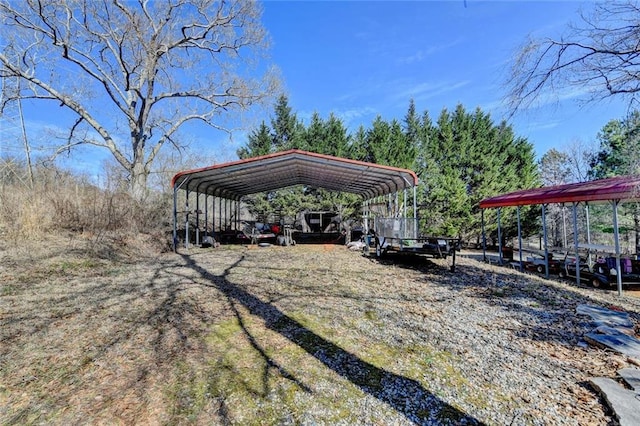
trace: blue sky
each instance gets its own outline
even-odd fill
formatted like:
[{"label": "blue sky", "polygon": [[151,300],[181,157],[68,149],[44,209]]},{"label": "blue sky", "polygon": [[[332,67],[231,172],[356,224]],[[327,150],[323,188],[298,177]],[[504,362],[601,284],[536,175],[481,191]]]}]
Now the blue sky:
[{"label": "blue sky", "polygon": [[[494,1],[455,0],[451,1],[304,2],[270,1],[264,3],[264,23],[272,38],[272,59],[280,67],[290,104],[303,120],[316,111],[326,118],[331,111],[341,117],[352,131],[362,124],[367,128],[378,113],[387,120],[404,118],[411,97],[415,100],[419,113],[427,110],[434,121],[445,107],[452,111],[459,102],[470,112],[479,107],[497,122],[508,116],[502,100],[505,94],[504,83],[512,58],[527,36],[555,36],[565,31],[570,21],[578,22],[580,7],[590,9],[593,3],[561,1]],[[569,96],[562,101],[519,113],[509,121],[516,133],[532,142],[539,157],[553,147],[561,148],[574,141],[593,142],[597,133],[609,120],[623,118],[628,105],[622,100],[586,105],[577,97]]]},{"label": "blue sky", "polygon": [[[590,9],[594,3],[565,1],[497,1],[453,0],[438,1],[268,1],[263,3],[263,22],[271,38],[270,61],[279,68],[290,105],[300,118],[307,121],[315,110],[325,119],[332,112],[342,118],[349,130],[354,132],[361,123],[367,129],[378,114],[387,120],[404,118],[411,97],[415,100],[418,112],[428,111],[434,121],[445,107],[452,111],[460,102],[469,112],[479,107],[497,122],[508,116],[502,100],[505,95],[504,82],[513,56],[527,37],[557,36],[566,31],[569,21],[578,22],[580,7]],[[538,158],[553,147],[561,149],[574,142],[593,143],[597,133],[609,120],[623,118],[629,105],[622,100],[583,105],[580,97],[563,94],[562,101],[519,113],[509,121],[518,136],[526,137],[534,146]],[[270,121],[273,108],[268,108],[258,115],[246,115],[254,121],[243,121],[245,129],[234,132],[232,141],[224,134],[196,127],[190,128],[194,151],[202,158],[200,166],[236,159],[235,150],[246,142],[246,134],[262,120]],[[33,138],[41,128],[61,124],[64,113],[56,106],[33,106],[27,103],[25,109],[29,136]],[[106,151],[86,148],[61,163],[66,166],[96,173],[109,155]],[[23,151],[20,145],[3,142],[2,153],[18,155]],[[0,119],[4,136],[15,130]]]}]

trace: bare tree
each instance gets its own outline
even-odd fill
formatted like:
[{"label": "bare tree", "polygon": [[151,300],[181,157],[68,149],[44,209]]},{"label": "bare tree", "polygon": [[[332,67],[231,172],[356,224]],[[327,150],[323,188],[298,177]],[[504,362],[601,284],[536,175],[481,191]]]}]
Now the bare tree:
[{"label": "bare tree", "polygon": [[594,3],[592,13],[580,13],[581,25],[571,25],[567,34],[559,38],[529,39],[520,50],[514,62],[507,82],[508,88],[508,99],[512,112],[534,105],[537,101],[544,103],[549,96],[559,99],[565,96],[578,96],[587,101],[601,100],[610,96],[627,97],[631,102],[640,90],[640,8],[636,1],[611,1]]},{"label": "bare tree", "polygon": [[[179,130],[188,122],[202,122],[215,129],[225,130],[221,114],[248,107],[270,96],[275,90],[277,81],[272,72],[258,61],[267,48],[267,35],[260,22],[261,10],[252,0],[133,0],[129,1],[113,0],[96,1],[80,0],[0,0],[1,37],[0,42],[0,76],[7,81],[2,107],[21,98],[55,102],[73,113],[75,121],[71,123],[65,141],[57,146],[56,154],[80,145],[92,145],[108,149],[119,164],[126,169],[132,194],[137,200],[145,197],[147,177],[160,150],[169,144],[180,150]],[[23,87],[10,83],[17,80]]]},{"label": "bare tree", "polygon": [[569,176],[568,182],[584,182],[589,180],[590,163],[594,155],[594,148],[580,140],[577,139],[572,141],[566,146],[564,151],[567,155]]}]

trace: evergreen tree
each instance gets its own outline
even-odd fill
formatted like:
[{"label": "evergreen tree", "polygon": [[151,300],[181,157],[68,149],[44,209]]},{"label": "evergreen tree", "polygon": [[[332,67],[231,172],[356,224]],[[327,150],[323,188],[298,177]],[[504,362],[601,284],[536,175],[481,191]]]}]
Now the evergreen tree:
[{"label": "evergreen tree", "polygon": [[247,145],[238,149],[237,154],[240,159],[244,159],[269,154],[272,152],[272,137],[270,129],[263,120],[258,129],[254,130],[248,137],[248,141]]},{"label": "evergreen tree", "polygon": [[[598,135],[598,139],[600,143],[600,149],[594,156],[591,162],[589,176],[594,179],[625,175],[640,175],[640,111],[635,110],[623,120],[612,120],[605,125]],[[634,202],[626,202],[622,204],[624,213],[632,216],[635,232],[636,252],[640,254],[640,203]]]},{"label": "evergreen tree", "polygon": [[372,127],[366,133],[366,161],[384,165],[389,165],[390,156],[391,134],[391,130],[389,124],[378,115],[372,124]]},{"label": "evergreen tree", "polygon": [[416,111],[414,100],[411,99],[407,113],[404,118],[404,129],[406,148],[406,159],[411,161],[405,161],[405,168],[413,169],[418,165],[417,156],[420,144],[421,144],[421,130],[420,119]]},{"label": "evergreen tree", "polygon": [[598,134],[597,138],[600,144],[600,149],[593,158],[590,165],[591,167],[589,174],[592,179],[598,179],[615,176],[626,175],[636,175],[640,174],[640,111],[635,110],[629,116],[621,120],[612,120],[608,122]]},{"label": "evergreen tree", "polygon": [[[479,203],[484,198],[502,193],[536,186],[538,177],[533,146],[524,139],[515,137],[511,128],[504,122],[494,125],[489,115],[478,109],[471,115],[462,106],[458,105],[452,114],[444,108],[438,119],[436,129],[432,128],[429,120],[424,120],[420,148],[421,177],[422,231],[428,234],[445,235],[479,239],[481,226]],[[511,209],[504,209],[501,220],[507,235],[515,229],[515,212]],[[488,210],[485,214],[487,229],[495,233],[495,212]],[[527,227],[536,226],[531,220],[527,220]]]},{"label": "evergreen tree", "polygon": [[302,135],[301,131],[303,127],[300,124],[295,113],[293,113],[291,108],[288,103],[288,99],[285,95],[281,95],[278,99],[274,109],[275,116],[272,120],[271,125],[273,129],[273,151],[277,152],[295,148],[300,148],[302,145]]},{"label": "evergreen tree", "polygon": [[387,164],[396,167],[410,169],[414,168],[416,156],[416,148],[415,141],[408,139],[400,123],[394,119],[390,125],[390,134]]},{"label": "evergreen tree", "polygon": [[369,151],[367,145],[367,133],[364,126],[360,125],[358,129],[351,139],[348,149],[348,156],[349,158],[361,161],[370,161],[369,155]]},{"label": "evergreen tree", "polygon": [[326,133],[325,123],[317,112],[313,112],[309,126],[304,130],[304,138],[306,149],[312,152],[325,153]]},{"label": "evergreen tree", "polygon": [[325,124],[325,149],[322,153],[339,157],[343,157],[348,155],[350,139],[346,129],[342,120],[337,117],[332,113],[330,113],[329,117]]}]

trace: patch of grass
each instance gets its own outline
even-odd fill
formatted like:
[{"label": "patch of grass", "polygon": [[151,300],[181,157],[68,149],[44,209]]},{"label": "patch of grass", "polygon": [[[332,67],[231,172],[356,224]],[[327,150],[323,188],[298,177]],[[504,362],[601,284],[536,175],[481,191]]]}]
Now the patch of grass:
[{"label": "patch of grass", "polygon": [[366,310],[364,315],[367,320],[373,321],[377,321],[379,318],[379,316],[377,312],[373,310]]},{"label": "patch of grass", "polygon": [[0,297],[5,296],[10,296],[18,294],[19,290],[18,286],[14,284],[8,283],[3,283],[0,287]]}]

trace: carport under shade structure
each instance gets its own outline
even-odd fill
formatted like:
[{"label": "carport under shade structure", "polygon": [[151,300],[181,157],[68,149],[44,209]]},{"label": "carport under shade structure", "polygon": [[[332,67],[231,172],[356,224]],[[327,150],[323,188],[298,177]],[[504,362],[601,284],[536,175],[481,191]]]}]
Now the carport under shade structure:
[{"label": "carport under shade structure", "polygon": [[[243,196],[270,191],[295,185],[303,185],[335,191],[352,193],[362,197],[364,206],[371,199],[404,192],[406,216],[407,189],[413,189],[413,212],[416,216],[416,188],[418,184],[418,178],[414,171],[293,149],[257,157],[250,158],[177,173],[172,180],[174,195],[173,234],[174,249],[177,249],[177,223],[178,219],[177,194],[181,189],[187,192],[185,207],[186,218],[185,243],[188,244],[189,193],[196,193],[195,215],[200,215],[200,195],[204,195],[205,215],[206,220],[208,206],[207,197],[217,197],[222,201],[218,203],[220,210],[224,199],[225,209],[238,209]],[[198,227],[196,227],[196,241],[198,238]]]},{"label": "carport under shade structure", "polygon": [[[610,203],[612,207],[614,243],[616,261],[618,294],[622,295],[622,285],[620,261],[620,245],[618,221],[618,205],[624,201],[640,201],[640,176],[621,176],[611,178],[585,182],[538,188],[513,192],[485,199],[480,202],[480,209],[497,208],[498,232],[498,241],[501,242],[500,209],[504,207],[517,207],[517,211],[519,247],[523,246],[522,242],[520,218],[520,207],[527,205],[542,205],[542,217],[545,264],[545,276],[549,278],[549,257],[547,239],[546,214],[546,206],[551,203],[567,204],[571,202],[573,217],[574,244],[576,260],[576,282],[580,282],[580,263],[577,218],[577,207],[581,202],[586,206],[590,203]],[[482,215],[483,252],[486,252],[486,240],[484,228],[484,215]],[[502,252],[501,243],[499,243],[500,258],[502,259]],[[520,249],[520,265],[522,265],[522,252]],[[587,238],[589,238],[589,232],[587,228]]]}]

